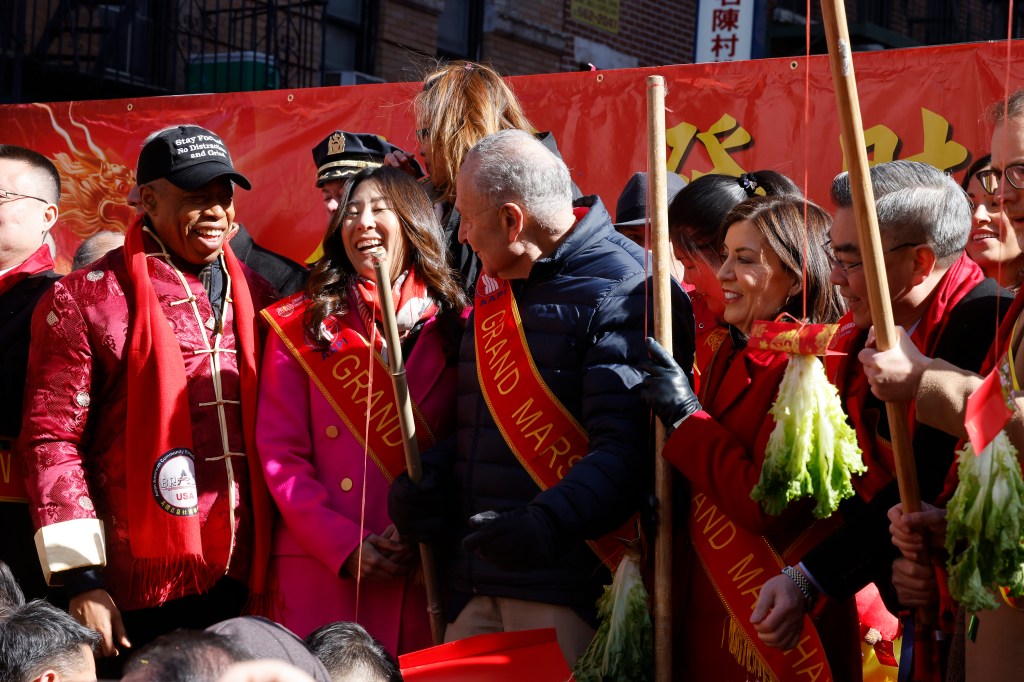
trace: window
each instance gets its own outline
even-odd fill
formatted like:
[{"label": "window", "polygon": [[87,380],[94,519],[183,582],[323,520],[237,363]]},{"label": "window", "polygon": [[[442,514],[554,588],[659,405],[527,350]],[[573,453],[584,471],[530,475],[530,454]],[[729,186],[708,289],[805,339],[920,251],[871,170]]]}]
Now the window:
[{"label": "window", "polygon": [[328,0],[324,16],[323,85],[336,84],[340,81],[338,74],[345,72],[359,72],[372,75],[374,68],[378,3],[371,0]]},{"label": "window", "polygon": [[478,60],[482,38],[482,3],[471,0],[447,0],[444,5],[444,9],[438,18],[438,41],[437,56],[452,59]]}]

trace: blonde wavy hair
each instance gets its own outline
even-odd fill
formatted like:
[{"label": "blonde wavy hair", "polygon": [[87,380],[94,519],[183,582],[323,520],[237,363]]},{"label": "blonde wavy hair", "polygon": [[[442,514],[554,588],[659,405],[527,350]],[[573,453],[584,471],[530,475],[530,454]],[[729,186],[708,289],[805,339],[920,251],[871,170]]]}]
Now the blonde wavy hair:
[{"label": "blonde wavy hair", "polygon": [[526,117],[516,96],[497,72],[487,66],[467,61],[454,61],[440,66],[424,78],[422,91],[418,93],[413,103],[417,129],[426,132],[430,142],[431,180],[446,201],[454,202],[455,182],[467,152],[481,139],[500,130],[517,129],[532,132],[534,127]]}]

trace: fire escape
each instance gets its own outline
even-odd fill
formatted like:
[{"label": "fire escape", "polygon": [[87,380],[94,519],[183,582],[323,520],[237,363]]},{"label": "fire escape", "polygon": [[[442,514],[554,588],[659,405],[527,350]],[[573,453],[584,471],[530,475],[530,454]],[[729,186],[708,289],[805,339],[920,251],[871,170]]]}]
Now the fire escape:
[{"label": "fire escape", "polygon": [[209,92],[308,87],[320,85],[322,31],[325,0],[9,0],[0,4],[0,102],[73,100]]},{"label": "fire escape", "polygon": [[[871,50],[1005,39],[1007,32],[1007,3],[1003,0],[982,0],[976,4],[960,0],[846,0],[846,8],[851,38],[855,50]],[[792,56],[804,54],[806,0],[776,0],[770,7],[768,30],[769,56]],[[812,3],[812,53],[822,54],[827,51],[817,3]],[[1014,6],[1014,36],[1019,35],[1024,19],[1024,2]]]}]

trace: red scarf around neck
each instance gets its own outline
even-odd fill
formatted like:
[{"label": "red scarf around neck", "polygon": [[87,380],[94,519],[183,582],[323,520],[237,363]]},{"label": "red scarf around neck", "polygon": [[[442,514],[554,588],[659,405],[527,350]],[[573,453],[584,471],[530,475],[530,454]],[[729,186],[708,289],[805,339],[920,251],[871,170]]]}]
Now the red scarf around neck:
[{"label": "red scarf around neck", "polygon": [[[415,269],[410,267],[393,282],[392,294],[398,330],[402,337],[420,321],[428,319],[436,314],[438,306],[430,297],[426,286],[417,275]],[[373,336],[376,350],[380,351],[382,344],[383,317],[376,283],[372,280],[357,276],[349,291],[349,299],[356,307],[368,336]],[[374,322],[378,331],[373,335]]]},{"label": "red scarf around neck", "polygon": [[44,244],[40,247],[21,264],[0,276],[0,296],[6,293],[16,285],[30,276],[53,269],[54,263],[48,246]]},{"label": "red scarf around neck", "polygon": [[[152,492],[154,471],[161,457],[176,449],[187,449],[194,457],[187,380],[179,342],[168,323],[152,285],[143,236],[144,221],[141,215],[127,232],[124,251],[134,303],[127,358],[126,474],[130,545],[135,562],[134,579],[142,580],[141,591],[155,595],[159,604],[166,600],[174,585],[197,579],[205,570],[199,515],[176,516],[159,507]],[[250,579],[251,597],[263,596],[270,550],[271,507],[265,481],[254,450],[257,388],[256,361],[259,351],[255,312],[243,271],[228,244],[224,245],[224,257],[231,284],[241,396],[244,440],[250,482],[254,531]]]}]

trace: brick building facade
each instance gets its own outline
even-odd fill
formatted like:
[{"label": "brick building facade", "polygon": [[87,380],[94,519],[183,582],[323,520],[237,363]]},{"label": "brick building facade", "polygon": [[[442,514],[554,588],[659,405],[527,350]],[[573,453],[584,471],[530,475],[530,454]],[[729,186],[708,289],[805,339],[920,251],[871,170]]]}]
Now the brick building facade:
[{"label": "brick building facade", "polygon": [[[512,75],[555,72],[588,69],[590,63],[601,69],[687,63],[693,61],[693,37],[697,0],[538,0],[530,3],[513,0],[480,0],[465,30],[476,35],[475,50],[449,55],[488,61],[500,71]],[[374,75],[389,81],[413,79],[438,53],[438,25],[447,4],[442,0],[383,0],[380,4],[379,44]]]},{"label": "brick building facade", "polygon": [[[8,0],[0,4],[0,103],[117,97],[418,80],[437,58],[462,58],[489,62],[502,73],[516,75],[596,68],[611,69],[693,62],[698,0],[315,0],[283,2],[279,0],[112,0],[97,2],[66,0]],[[1006,0],[845,0],[855,49],[876,49],[1006,38],[1008,17]],[[755,6],[754,56],[788,56],[804,53],[806,0],[741,0]],[[826,51],[818,4],[812,6],[812,53]],[[1015,4],[1014,36],[1024,30],[1024,3]]]}]

